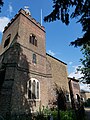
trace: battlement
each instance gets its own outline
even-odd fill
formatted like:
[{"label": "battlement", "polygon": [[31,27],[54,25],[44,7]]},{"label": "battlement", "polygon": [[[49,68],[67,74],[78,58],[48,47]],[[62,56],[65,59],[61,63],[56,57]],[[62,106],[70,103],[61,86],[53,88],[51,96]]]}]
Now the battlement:
[{"label": "battlement", "polygon": [[20,9],[16,15],[15,14],[14,18],[11,19],[11,20],[4,29],[3,33],[7,30],[10,25],[15,21],[17,17],[21,14],[23,15],[37,26],[44,31],[45,31],[45,27],[43,26],[41,26],[41,24],[35,20],[35,19],[30,16],[32,15],[28,15],[30,14],[25,11],[26,10]]}]

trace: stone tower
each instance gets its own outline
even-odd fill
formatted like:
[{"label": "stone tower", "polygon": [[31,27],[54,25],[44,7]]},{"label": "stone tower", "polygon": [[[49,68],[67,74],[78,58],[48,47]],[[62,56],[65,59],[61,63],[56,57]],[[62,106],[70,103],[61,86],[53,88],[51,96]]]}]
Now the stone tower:
[{"label": "stone tower", "polygon": [[[48,104],[48,85],[49,79],[51,76],[51,74],[46,74],[46,58],[45,35],[45,31],[44,27],[39,24],[35,19],[33,19],[29,13],[22,9],[21,9],[4,29],[2,41],[0,49],[0,113],[3,117],[7,114],[21,114],[26,113],[33,112],[39,109],[40,106],[47,106]],[[47,76],[48,78],[48,83],[47,80]]]},{"label": "stone tower", "polygon": [[56,58],[48,54],[46,54],[45,37],[45,28],[39,24],[36,20],[32,18],[30,12],[27,10],[20,9],[18,13],[15,16],[8,24],[5,28],[3,32],[2,42],[0,48],[0,116],[13,115],[27,114],[32,113],[38,110],[43,106],[47,106],[51,108],[54,107],[53,104],[56,99],[55,97],[56,95],[55,90],[54,88],[56,83],[59,87],[60,87],[64,88],[66,92],[67,102],[68,104],[69,102],[69,91],[67,75],[67,64]]}]

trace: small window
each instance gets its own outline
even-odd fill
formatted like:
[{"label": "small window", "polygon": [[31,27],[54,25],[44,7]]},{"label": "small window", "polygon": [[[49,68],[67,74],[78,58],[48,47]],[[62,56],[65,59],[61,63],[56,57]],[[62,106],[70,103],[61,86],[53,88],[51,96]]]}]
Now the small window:
[{"label": "small window", "polygon": [[30,43],[36,46],[37,46],[37,41],[36,36],[32,34],[30,37]]},{"label": "small window", "polygon": [[39,81],[33,78],[29,81],[28,80],[27,89],[28,94],[27,92],[28,96],[28,99],[39,99],[40,97],[39,96],[40,86],[39,88],[40,84]]},{"label": "small window", "polygon": [[37,62],[36,58],[36,54],[34,53],[32,57],[33,57],[32,60],[32,62],[36,64]]},{"label": "small window", "polygon": [[66,94],[66,101],[69,102],[69,94]]},{"label": "small window", "polygon": [[76,95],[76,98],[77,102],[80,102],[80,97],[77,93]]},{"label": "small window", "polygon": [[9,45],[10,41],[11,34],[9,34],[6,39],[4,44],[4,48]]}]

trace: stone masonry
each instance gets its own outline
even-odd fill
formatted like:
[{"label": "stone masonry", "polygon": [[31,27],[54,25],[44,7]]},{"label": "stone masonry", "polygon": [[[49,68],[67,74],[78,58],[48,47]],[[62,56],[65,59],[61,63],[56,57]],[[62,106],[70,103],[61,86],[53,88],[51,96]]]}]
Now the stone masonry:
[{"label": "stone masonry", "polygon": [[[67,76],[67,64],[55,58],[48,54],[46,54],[45,35],[45,28],[42,26],[25,11],[22,8],[15,16],[11,21],[5,28],[3,33],[2,42],[0,48],[0,114],[1,116],[5,116],[7,114],[18,114],[29,113],[34,112],[40,108],[38,107],[46,106],[44,107],[49,106],[49,103],[51,99],[55,97],[54,90],[53,92],[54,83],[58,84],[59,86],[63,88],[69,93],[68,81]],[[39,81],[40,85],[39,92],[40,94],[39,99],[28,99],[27,94],[27,84],[32,78]],[[35,35],[37,39],[37,46],[35,46],[29,42],[31,33]],[[32,56],[33,52],[36,55],[37,59],[37,63],[35,64],[31,61],[33,60]],[[10,37],[10,41],[8,41],[9,35]],[[6,41],[6,45],[5,47],[5,43]]]}]

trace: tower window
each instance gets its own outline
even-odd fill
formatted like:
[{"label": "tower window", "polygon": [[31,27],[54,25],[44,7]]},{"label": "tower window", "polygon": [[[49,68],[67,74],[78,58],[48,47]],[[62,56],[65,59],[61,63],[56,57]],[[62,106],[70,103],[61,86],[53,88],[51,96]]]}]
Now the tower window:
[{"label": "tower window", "polygon": [[36,46],[37,46],[37,41],[36,36],[32,34],[30,37],[30,43]]},{"label": "tower window", "polygon": [[36,64],[37,63],[36,54],[34,53],[32,57],[32,62]]},{"label": "tower window", "polygon": [[39,93],[40,95],[39,91],[40,93],[40,84],[38,80],[33,78],[32,77],[30,81],[28,81],[27,85],[27,89],[28,99],[39,99],[40,97]]},{"label": "tower window", "polygon": [[9,34],[6,39],[4,44],[4,48],[9,45],[10,41],[11,34]]}]

